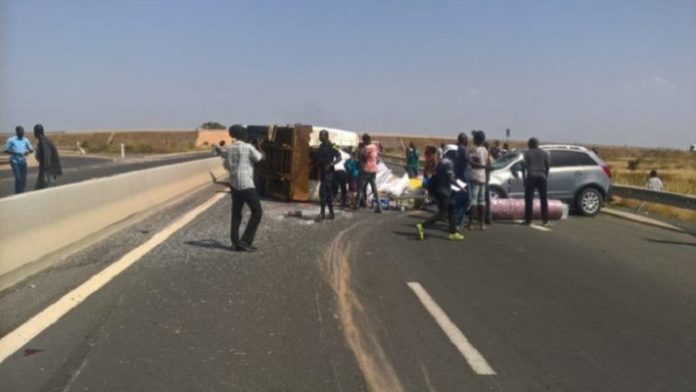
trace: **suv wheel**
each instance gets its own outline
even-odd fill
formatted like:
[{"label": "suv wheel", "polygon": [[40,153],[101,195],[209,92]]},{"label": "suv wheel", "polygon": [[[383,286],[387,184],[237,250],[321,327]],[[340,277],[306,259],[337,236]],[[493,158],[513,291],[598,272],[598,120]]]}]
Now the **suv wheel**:
[{"label": "suv wheel", "polygon": [[576,198],[576,206],[578,211],[583,215],[588,216],[592,216],[596,215],[599,211],[603,203],[603,197],[601,193],[597,190],[593,188],[585,188],[580,192]]},{"label": "suv wheel", "polygon": [[506,198],[506,197],[503,191],[502,191],[496,187],[490,187],[490,198],[493,199],[499,199]]}]

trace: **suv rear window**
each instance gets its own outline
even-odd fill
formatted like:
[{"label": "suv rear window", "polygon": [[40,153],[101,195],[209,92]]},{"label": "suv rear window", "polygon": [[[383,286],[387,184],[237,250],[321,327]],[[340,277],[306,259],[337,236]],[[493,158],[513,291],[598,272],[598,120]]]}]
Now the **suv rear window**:
[{"label": "suv rear window", "polygon": [[583,153],[579,153],[578,155],[579,165],[584,166],[595,166],[598,164],[588,155]]},{"label": "suv rear window", "polygon": [[584,153],[574,151],[552,150],[550,153],[550,165],[553,167],[585,166],[591,165],[594,166],[598,164],[588,155]]}]

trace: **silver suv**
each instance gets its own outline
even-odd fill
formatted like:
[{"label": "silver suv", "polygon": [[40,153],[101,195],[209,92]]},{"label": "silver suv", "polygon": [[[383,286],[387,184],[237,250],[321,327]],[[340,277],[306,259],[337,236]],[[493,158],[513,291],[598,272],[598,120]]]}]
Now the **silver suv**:
[{"label": "silver suv", "polygon": [[[559,199],[567,203],[578,212],[584,215],[592,216],[598,213],[604,201],[609,194],[612,186],[610,167],[592,151],[580,146],[566,145],[544,145],[539,147],[550,153],[550,170],[548,182],[548,199]],[[524,186],[521,171],[523,156],[522,151],[514,151],[498,159],[492,164],[490,179],[491,198],[524,198]]]}]

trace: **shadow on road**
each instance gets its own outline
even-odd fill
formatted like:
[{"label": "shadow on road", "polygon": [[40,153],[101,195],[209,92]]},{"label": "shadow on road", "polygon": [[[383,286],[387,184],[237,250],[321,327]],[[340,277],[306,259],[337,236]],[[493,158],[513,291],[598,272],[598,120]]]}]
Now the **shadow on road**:
[{"label": "shadow on road", "polygon": [[[417,236],[416,232],[414,227],[413,231],[392,231],[392,234],[401,235],[399,236],[407,237],[406,240],[416,241],[420,241]],[[429,229],[426,233],[426,239],[449,240],[445,237],[440,235],[432,235],[435,233],[441,234],[445,232],[438,229]]]},{"label": "shadow on road", "polygon": [[696,247],[696,243],[692,242],[673,241],[667,240],[661,240],[655,239],[645,238],[646,241],[651,242],[664,244],[677,245],[683,245],[687,246]]},{"label": "shadow on road", "polygon": [[222,243],[217,240],[206,239],[204,240],[200,240],[186,241],[185,244],[192,246],[203,248],[212,249],[220,249],[230,251],[230,246]]}]

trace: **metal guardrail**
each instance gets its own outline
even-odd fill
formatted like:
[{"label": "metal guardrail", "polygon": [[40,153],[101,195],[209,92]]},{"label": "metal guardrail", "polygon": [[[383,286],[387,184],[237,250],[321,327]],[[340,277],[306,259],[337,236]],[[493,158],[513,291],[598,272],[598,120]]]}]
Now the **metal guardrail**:
[{"label": "metal guardrail", "polygon": [[[641,187],[617,184],[612,185],[611,194],[620,197],[642,201],[659,204],[668,205],[674,207],[693,210],[696,210],[696,196],[670,192],[662,192],[654,191]],[[389,164],[405,166],[406,162],[405,158],[391,155],[381,155],[384,162]]]},{"label": "metal guardrail", "polygon": [[386,164],[390,164],[404,166],[406,165],[406,159],[404,158],[391,155],[381,154],[381,158]]},{"label": "metal guardrail", "polygon": [[640,187],[616,184],[613,184],[611,194],[616,196],[648,202],[672,206],[675,207],[687,209],[696,210],[696,196],[670,192],[659,191],[655,191]]}]

